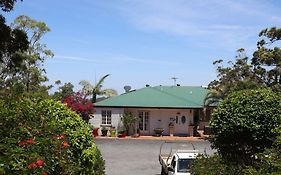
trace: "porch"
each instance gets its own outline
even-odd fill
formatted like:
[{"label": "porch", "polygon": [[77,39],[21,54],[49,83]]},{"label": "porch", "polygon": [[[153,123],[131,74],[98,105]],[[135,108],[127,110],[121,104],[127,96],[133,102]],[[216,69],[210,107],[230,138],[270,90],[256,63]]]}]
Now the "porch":
[{"label": "porch", "polygon": [[[176,136],[193,136],[193,131],[194,123],[199,123],[200,115],[200,109],[157,109],[149,108],[151,109],[145,108],[129,108],[124,110],[131,112],[134,116],[138,118],[138,123],[136,123],[136,128],[138,129],[141,136],[151,136],[155,135],[154,129],[163,129],[162,135],[167,136],[173,135]],[[130,133],[133,134],[132,131],[131,129]]]}]

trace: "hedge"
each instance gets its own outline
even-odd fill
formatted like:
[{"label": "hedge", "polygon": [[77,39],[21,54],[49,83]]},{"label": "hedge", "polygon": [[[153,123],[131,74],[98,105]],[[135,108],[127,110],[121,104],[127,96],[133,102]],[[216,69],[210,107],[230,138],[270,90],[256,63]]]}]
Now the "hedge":
[{"label": "hedge", "polygon": [[85,174],[100,175],[104,174],[104,161],[91,135],[91,130],[87,124],[81,119],[81,117],[61,103],[53,100],[43,100],[23,98],[24,99],[12,100],[5,99],[0,100],[0,114],[1,118],[0,125],[1,129],[0,164],[0,174]]}]

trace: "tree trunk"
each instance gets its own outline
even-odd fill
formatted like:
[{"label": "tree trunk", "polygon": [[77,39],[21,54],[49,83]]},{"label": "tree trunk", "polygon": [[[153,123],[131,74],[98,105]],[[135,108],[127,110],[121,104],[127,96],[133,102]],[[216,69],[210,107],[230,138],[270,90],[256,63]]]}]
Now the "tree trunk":
[{"label": "tree trunk", "polygon": [[95,103],[97,98],[97,94],[95,93],[93,93],[92,99],[92,103]]}]

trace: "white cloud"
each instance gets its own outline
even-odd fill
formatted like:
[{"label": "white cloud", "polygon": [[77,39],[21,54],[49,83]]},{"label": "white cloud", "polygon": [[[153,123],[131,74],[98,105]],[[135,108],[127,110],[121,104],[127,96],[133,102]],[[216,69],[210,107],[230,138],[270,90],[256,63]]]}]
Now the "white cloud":
[{"label": "white cloud", "polygon": [[[112,58],[111,59],[115,61],[127,63],[138,63],[148,65],[146,64],[155,65],[174,65],[172,66],[178,65],[178,63],[171,61],[164,60],[158,59],[145,59],[130,57],[123,55],[119,56],[112,56]],[[168,59],[171,60],[173,59]]]},{"label": "white cloud", "polygon": [[[281,16],[271,16],[271,18],[270,18],[272,22],[277,23],[281,23]],[[279,26],[280,28],[280,25]]]},{"label": "white cloud", "polygon": [[95,60],[87,58],[81,57],[79,57],[69,56],[58,55],[53,57],[56,59],[60,59],[65,60],[76,61],[91,62],[95,62]]},{"label": "white cloud", "polygon": [[155,65],[174,65],[179,65],[179,64],[172,61],[157,59],[144,59],[132,57],[124,55],[117,54],[115,55],[111,54],[111,55],[104,56],[104,58],[100,58],[99,60],[92,58],[93,59],[83,57],[60,55],[54,56],[55,60],[58,59],[58,61],[63,61],[82,62],[88,62],[106,64],[114,64],[118,63],[125,64],[141,64],[148,65],[146,64]]},{"label": "white cloud", "polygon": [[222,30],[235,30],[242,29],[242,26],[238,25],[231,25],[217,24],[212,24],[214,25],[210,25],[209,28],[209,29]]},{"label": "white cloud", "polygon": [[138,29],[148,32],[152,32],[163,33],[175,36],[183,37],[193,42],[210,43],[232,50],[239,45],[252,47],[253,41],[250,40],[258,36],[259,31],[266,27],[271,27],[278,24],[279,19],[280,19],[276,13],[280,13],[279,9],[268,2],[264,0],[237,0],[212,0],[208,1],[204,0],[177,0],[173,1],[167,0],[136,0],[134,1],[126,0],[113,5],[105,4],[112,7],[120,13],[134,26]]}]

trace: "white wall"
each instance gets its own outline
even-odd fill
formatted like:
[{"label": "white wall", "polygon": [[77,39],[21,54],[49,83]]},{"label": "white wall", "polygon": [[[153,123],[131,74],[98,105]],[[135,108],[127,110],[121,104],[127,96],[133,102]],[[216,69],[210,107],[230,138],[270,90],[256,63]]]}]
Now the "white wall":
[{"label": "white wall", "polygon": [[[124,109],[122,108],[100,108],[96,107],[95,109],[96,111],[93,115],[94,117],[89,120],[90,124],[91,124],[95,127],[101,128],[102,126],[115,127],[117,129],[121,127],[122,127],[121,117],[124,111]],[[111,125],[102,125],[102,118],[101,111],[103,110],[111,110],[112,113],[111,118]],[[99,130],[99,134],[101,134],[100,128]]]},{"label": "white wall", "polygon": [[[138,111],[149,111],[150,116],[149,121],[149,130],[140,134],[145,135],[153,135],[154,133],[154,129],[157,128],[163,128],[164,130],[164,135],[168,135],[169,133],[169,128],[170,118],[174,118],[175,119],[177,115],[178,117],[178,122],[177,124],[175,120],[174,123],[174,134],[185,134],[185,135],[189,134],[188,132],[188,128],[189,124],[193,122],[193,110],[187,109],[178,109],[180,110],[174,109],[144,109],[136,108],[132,109],[132,108],[128,110],[133,113],[134,116],[138,117]],[[181,117],[185,115],[186,121],[184,124],[181,121]]]},{"label": "white wall", "polygon": [[[164,135],[168,135],[169,133],[169,128],[170,118],[176,119],[176,116],[178,116],[178,122],[177,124],[175,120],[174,122],[174,134],[177,135],[189,135],[188,128],[189,124],[194,122],[193,121],[193,110],[191,109],[149,109],[143,108],[145,109],[137,108],[129,108],[125,110],[127,110],[131,112],[136,117],[138,117],[138,112],[141,111],[149,111],[150,116],[149,121],[149,127],[148,125],[149,130],[146,132],[142,132],[141,135],[154,135],[154,129],[157,128],[163,128],[164,130]],[[122,123],[121,119],[123,112],[124,114],[124,109],[122,108],[99,108],[97,107],[93,118],[89,121],[94,127],[98,127],[100,128],[105,125],[100,124],[102,123],[102,119],[101,112],[103,110],[111,110],[112,112],[112,123],[109,127],[115,127],[117,130],[122,127]],[[182,124],[181,117],[185,115],[186,121],[187,122],[183,123]],[[99,129],[99,133],[100,135],[100,131]],[[132,133],[132,131],[129,132]]]}]

